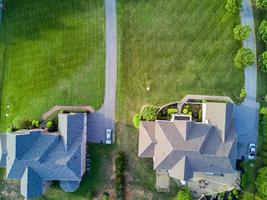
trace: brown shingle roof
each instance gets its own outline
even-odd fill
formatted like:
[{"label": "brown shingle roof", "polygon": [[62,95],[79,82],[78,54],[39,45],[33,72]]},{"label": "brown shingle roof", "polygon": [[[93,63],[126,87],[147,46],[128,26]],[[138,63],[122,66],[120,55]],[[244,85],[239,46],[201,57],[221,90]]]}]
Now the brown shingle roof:
[{"label": "brown shingle roof", "polygon": [[[233,105],[222,103],[213,103],[207,106],[210,109],[215,106],[214,113],[211,114],[211,110],[208,110],[208,118],[210,122],[209,124],[193,122],[191,121],[167,121],[141,122],[139,141],[139,157],[153,157],[154,165],[154,169],[169,170],[170,176],[174,178],[186,180],[190,179],[192,176],[194,171],[198,171],[220,173],[227,173],[234,172],[235,168],[236,148],[236,135],[232,119],[232,115],[233,109],[227,107]],[[217,122],[218,120],[222,120],[222,122]],[[149,149],[149,153],[145,152]],[[211,124],[212,121],[215,124]]]}]

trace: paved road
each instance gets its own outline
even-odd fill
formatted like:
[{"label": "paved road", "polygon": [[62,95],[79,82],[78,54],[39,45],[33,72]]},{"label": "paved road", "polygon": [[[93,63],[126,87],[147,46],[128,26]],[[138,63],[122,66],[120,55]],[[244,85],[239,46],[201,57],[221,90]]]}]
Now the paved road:
[{"label": "paved road", "polygon": [[[258,113],[259,105],[256,101],[257,93],[257,69],[256,62],[252,63],[254,64],[245,69],[245,87],[247,92],[247,96],[245,100],[241,105],[236,107],[235,112],[235,123],[238,135],[238,153],[237,157],[240,158],[243,156],[247,155],[247,147],[250,142],[257,143],[258,129]],[[250,0],[243,0],[243,4],[241,10],[240,17],[241,15],[241,25],[249,25],[251,28],[251,32],[250,37],[243,42],[243,46],[246,48],[250,48],[256,56],[256,41],[255,34],[253,13],[252,6]]]},{"label": "paved road", "polygon": [[105,92],[104,103],[100,110],[89,116],[88,121],[88,142],[93,143],[99,143],[105,139],[105,132],[106,128],[111,128],[114,133],[115,127],[115,123],[116,101],[116,91],[117,69],[117,36],[116,13],[116,0],[105,0],[106,27],[106,54],[105,77]]}]

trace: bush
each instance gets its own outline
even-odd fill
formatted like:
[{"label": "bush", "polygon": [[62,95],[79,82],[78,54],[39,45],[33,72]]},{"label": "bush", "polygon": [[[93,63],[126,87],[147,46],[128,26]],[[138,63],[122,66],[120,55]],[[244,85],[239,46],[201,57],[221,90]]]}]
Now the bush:
[{"label": "bush", "polygon": [[258,194],[260,196],[265,199],[267,199],[267,188],[266,190],[267,186],[267,167],[264,167],[260,169],[257,176],[256,181],[255,183]]},{"label": "bush", "polygon": [[243,99],[247,96],[247,93],[244,87],[243,89],[242,87],[239,97]]},{"label": "bush", "polygon": [[133,124],[136,129],[139,129],[141,119],[141,115],[139,114],[135,114],[133,118]]},{"label": "bush", "polygon": [[143,110],[141,114],[141,118],[146,121],[154,121],[156,120],[156,116],[158,111],[158,108],[153,107],[149,106],[146,106]]},{"label": "bush", "polygon": [[234,28],[233,33],[234,31],[234,38],[237,40],[242,41],[248,38],[250,34],[251,30],[249,25],[238,25]]},{"label": "bush", "polygon": [[48,121],[46,124],[46,126],[48,129],[52,127],[53,126],[53,122],[52,121]]},{"label": "bush", "polygon": [[171,108],[167,110],[167,114],[169,115],[174,114],[178,112],[178,109],[172,108]]},{"label": "bush", "polygon": [[258,39],[260,39],[264,41],[265,42],[267,42],[267,21],[265,20],[263,20],[260,25],[258,29],[257,35]]},{"label": "bush", "polygon": [[260,114],[267,115],[267,107],[262,107],[260,110]]},{"label": "bush", "polygon": [[237,189],[233,189],[233,191],[232,192],[236,199],[238,199],[239,195],[239,191]]},{"label": "bush", "polygon": [[120,151],[120,153],[119,151],[115,157],[115,187],[117,198],[119,200],[123,200],[124,198],[124,178],[125,162],[125,158],[124,153]]},{"label": "bush", "polygon": [[255,60],[255,56],[251,49],[245,48],[243,48],[243,47],[239,49],[234,59],[234,63],[235,67],[239,69],[243,69],[248,66],[253,64],[254,60]]},{"label": "bush", "polygon": [[240,0],[226,0],[226,4],[225,6],[226,10],[230,13],[235,14],[239,13],[241,5],[241,4]]},{"label": "bush", "polygon": [[264,52],[260,55],[259,62],[260,67],[262,72],[263,72],[267,73],[267,51]]},{"label": "bush", "polygon": [[46,124],[46,128],[47,128],[49,132],[56,132],[58,129],[58,122],[56,117],[55,119],[51,120],[49,120]]},{"label": "bush", "polygon": [[267,9],[267,0],[256,0],[256,6],[261,9]]},{"label": "bush", "polygon": [[38,120],[32,120],[32,128],[38,128],[40,124],[40,121]]},{"label": "bush", "polygon": [[184,190],[179,191],[176,198],[178,200],[191,200],[192,198],[190,193],[188,189],[184,189]]},{"label": "bush", "polygon": [[244,191],[246,188],[246,186],[247,182],[246,184],[247,178],[245,173],[242,173],[241,178],[241,187]]},{"label": "bush", "polygon": [[189,110],[186,108],[185,107],[182,111],[183,114],[188,114]]}]

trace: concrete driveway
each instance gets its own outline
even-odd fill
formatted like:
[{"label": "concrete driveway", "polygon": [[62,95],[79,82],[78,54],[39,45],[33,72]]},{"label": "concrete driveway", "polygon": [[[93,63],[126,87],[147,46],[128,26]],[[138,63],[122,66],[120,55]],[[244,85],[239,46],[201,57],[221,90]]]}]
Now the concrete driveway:
[{"label": "concrete driveway", "polygon": [[[245,69],[245,88],[247,92],[247,96],[244,102],[240,105],[236,107],[234,112],[235,122],[236,127],[238,136],[237,155],[238,160],[243,156],[247,157],[248,145],[250,143],[257,143],[258,131],[258,115],[259,105],[256,101],[257,95],[257,71],[256,60],[253,64]],[[251,33],[249,38],[243,41],[243,47],[251,49],[256,56],[256,43],[254,26],[254,22],[252,6],[250,0],[243,0],[243,4],[241,10],[240,17],[241,15],[241,25],[249,25],[251,29]]]},{"label": "concrete driveway", "polygon": [[116,14],[116,0],[105,0],[106,29],[106,53],[105,76],[105,92],[104,103],[100,110],[88,116],[88,134],[87,139],[89,143],[99,143],[104,142],[105,138],[105,130],[108,128],[112,129],[115,135],[115,123],[116,101],[116,91],[117,69],[117,37]]}]

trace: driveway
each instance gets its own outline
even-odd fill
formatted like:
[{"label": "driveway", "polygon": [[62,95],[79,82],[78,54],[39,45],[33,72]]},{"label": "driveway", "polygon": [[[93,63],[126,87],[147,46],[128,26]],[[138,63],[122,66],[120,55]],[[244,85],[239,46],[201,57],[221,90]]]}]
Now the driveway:
[{"label": "driveway", "polygon": [[98,111],[88,116],[88,142],[93,143],[102,143],[105,139],[105,131],[107,128],[111,128],[114,134],[115,126],[116,99],[116,91],[117,69],[117,37],[116,14],[116,0],[105,0],[106,29],[106,53],[105,76],[105,92],[104,103],[99,111]]},{"label": "driveway", "polygon": [[[247,148],[249,143],[257,143],[258,129],[258,113],[259,105],[256,101],[257,93],[257,67],[255,61],[251,66],[247,67],[244,72],[245,74],[245,88],[247,92],[247,96],[244,102],[240,105],[236,106],[234,114],[236,127],[238,136],[238,144],[237,149],[238,147],[237,158],[239,159],[243,156],[247,156]],[[256,41],[255,34],[253,13],[252,6],[250,0],[243,0],[243,3],[240,14],[241,18],[241,25],[249,25],[251,29],[250,37],[243,42],[243,47],[252,49],[256,56]]]}]

